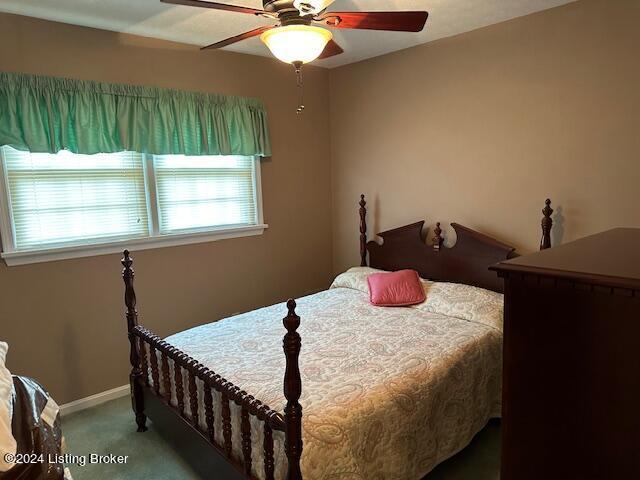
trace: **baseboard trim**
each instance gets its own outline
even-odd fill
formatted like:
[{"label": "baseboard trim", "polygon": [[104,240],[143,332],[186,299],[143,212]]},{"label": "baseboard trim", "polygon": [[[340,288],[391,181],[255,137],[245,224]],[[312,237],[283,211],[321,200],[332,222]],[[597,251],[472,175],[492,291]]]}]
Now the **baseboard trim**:
[{"label": "baseboard trim", "polygon": [[64,404],[60,406],[60,415],[64,416],[96,406],[109,401],[129,395],[130,387],[129,384],[118,387],[96,394],[80,399]]}]

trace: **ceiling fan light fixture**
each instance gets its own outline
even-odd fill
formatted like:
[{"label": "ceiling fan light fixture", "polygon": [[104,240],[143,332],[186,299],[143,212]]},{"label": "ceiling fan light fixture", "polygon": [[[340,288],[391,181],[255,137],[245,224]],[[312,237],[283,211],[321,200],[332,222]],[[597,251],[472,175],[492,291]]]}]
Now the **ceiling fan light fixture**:
[{"label": "ceiling fan light fixture", "polygon": [[303,16],[312,14],[315,15],[319,13],[323,10],[327,8],[335,0],[294,0],[293,6],[298,9]]},{"label": "ceiling fan light fixture", "polygon": [[271,29],[261,34],[260,38],[276,58],[286,63],[308,63],[316,59],[323,51],[327,44],[332,38],[332,33],[324,28],[306,25],[289,25]]}]

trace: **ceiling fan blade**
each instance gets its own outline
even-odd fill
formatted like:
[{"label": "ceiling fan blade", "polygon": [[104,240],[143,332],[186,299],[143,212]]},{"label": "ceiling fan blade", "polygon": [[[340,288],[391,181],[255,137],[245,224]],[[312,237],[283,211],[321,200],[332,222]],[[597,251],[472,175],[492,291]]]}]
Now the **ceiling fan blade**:
[{"label": "ceiling fan blade", "polygon": [[418,32],[423,29],[428,16],[428,12],[422,11],[399,11],[395,12],[327,12],[313,19],[316,21],[321,22],[330,27],[336,28],[359,29],[384,30],[393,31]]},{"label": "ceiling fan blade", "polygon": [[327,58],[343,53],[344,51],[334,40],[330,40],[327,44],[325,48],[318,58],[319,59],[323,59]]},{"label": "ceiling fan blade", "polygon": [[206,1],[200,0],[159,0],[163,3],[189,6],[223,10],[256,15],[261,15],[267,13],[266,11],[246,7]]},{"label": "ceiling fan blade", "polygon": [[275,27],[276,26],[263,26],[247,32],[237,35],[215,43],[201,48],[201,50],[210,49],[214,49],[221,48],[234,43],[257,36],[262,34],[262,33]]}]

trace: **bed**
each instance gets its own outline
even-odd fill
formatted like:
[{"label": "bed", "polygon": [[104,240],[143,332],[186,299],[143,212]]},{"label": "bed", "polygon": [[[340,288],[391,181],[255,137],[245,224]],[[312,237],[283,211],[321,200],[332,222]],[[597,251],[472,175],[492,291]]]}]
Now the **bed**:
[{"label": "bed", "polygon": [[[464,448],[489,419],[500,415],[502,335],[502,281],[487,267],[515,255],[513,247],[454,223],[456,245],[447,248],[438,223],[430,246],[422,238],[423,221],[378,234],[384,242],[366,241],[366,201],[360,196],[360,266],[339,275],[329,289],[301,299],[267,307],[204,325],[161,339],[138,324],[131,255],[126,250],[122,261],[130,347],[132,403],[139,431],[146,430],[146,402],[159,400],[162,408],[153,410],[155,416],[174,415],[207,443],[213,453],[234,467],[234,477],[256,480],[351,479],[419,479],[439,463]],[[366,277],[373,271],[412,268],[423,277],[428,301],[413,307],[377,307],[369,304]],[[550,247],[551,211],[548,203],[543,213],[541,249]],[[285,334],[281,349],[280,316],[284,313]],[[284,409],[268,407],[284,405]]]}]

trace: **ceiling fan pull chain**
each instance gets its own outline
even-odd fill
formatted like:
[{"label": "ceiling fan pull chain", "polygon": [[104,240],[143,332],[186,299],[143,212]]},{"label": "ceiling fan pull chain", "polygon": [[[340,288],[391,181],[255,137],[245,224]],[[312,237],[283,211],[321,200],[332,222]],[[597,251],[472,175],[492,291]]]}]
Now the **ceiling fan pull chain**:
[{"label": "ceiling fan pull chain", "polygon": [[294,62],[293,66],[294,64],[296,74],[296,78],[298,93],[298,106],[296,110],[296,114],[301,114],[305,108],[304,103],[304,89],[303,87],[302,64],[301,62]]}]

